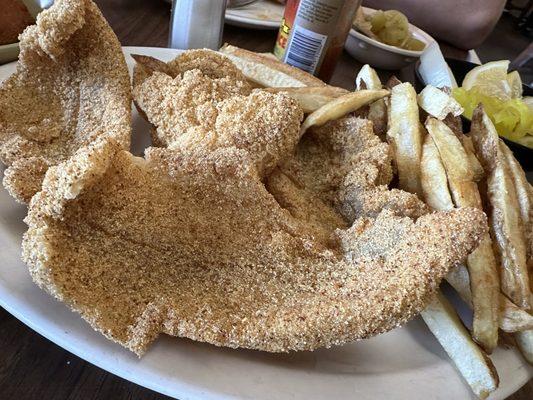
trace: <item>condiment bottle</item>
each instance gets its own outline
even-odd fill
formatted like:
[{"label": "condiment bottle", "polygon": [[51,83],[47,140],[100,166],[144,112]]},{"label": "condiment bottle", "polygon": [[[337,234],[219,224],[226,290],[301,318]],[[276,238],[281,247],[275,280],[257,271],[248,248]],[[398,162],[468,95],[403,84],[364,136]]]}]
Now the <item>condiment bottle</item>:
[{"label": "condiment bottle", "polygon": [[360,5],[361,0],[288,0],[285,9],[284,15],[274,50],[274,54],[282,61],[317,76],[327,82],[331,77],[339,57],[342,52],[345,41],[352,24],[357,9]]},{"label": "condiment bottle", "polygon": [[220,49],[226,5],[226,0],[173,0],[171,18],[169,37],[169,47],[181,49],[208,48],[216,50]]}]

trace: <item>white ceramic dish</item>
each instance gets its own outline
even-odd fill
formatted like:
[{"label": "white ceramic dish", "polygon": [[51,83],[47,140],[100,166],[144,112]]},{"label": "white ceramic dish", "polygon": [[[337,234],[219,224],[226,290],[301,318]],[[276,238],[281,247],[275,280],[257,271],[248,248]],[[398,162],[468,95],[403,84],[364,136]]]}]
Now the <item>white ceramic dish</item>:
[{"label": "white ceramic dish", "polygon": [[[10,44],[0,45],[0,65],[17,59],[19,52],[19,43],[15,42]],[[49,0],[23,0],[23,2],[26,6],[30,14],[35,18],[51,1]]]},{"label": "white ceramic dish", "polygon": [[247,28],[256,29],[266,29],[277,30],[280,26],[284,11],[284,6],[271,0],[260,0],[242,7],[234,8],[227,8],[225,16],[225,22],[231,25]]},{"label": "white ceramic dish", "polygon": [[[373,67],[389,70],[397,70],[402,68],[417,61],[420,57],[423,51],[415,51],[407,50],[385,44],[371,38],[363,34],[352,28],[349,33],[345,46],[347,52],[358,61],[364,64],[368,64]],[[427,45],[434,41],[432,37],[422,30],[409,23],[409,28],[414,37]],[[363,7],[365,14],[370,15],[377,11],[368,7]]]},{"label": "white ceramic dish", "polygon": [[[26,267],[20,260],[20,241],[26,227],[22,221],[27,209],[17,203],[0,187],[0,305],[30,327],[65,349],[110,372],[136,383],[181,400],[247,399],[264,400],[307,399],[433,399],[475,399],[437,342],[418,318],[402,328],[371,339],[331,349],[287,354],[271,354],[254,351],[225,349],[184,339],[160,337],[145,356],[141,359],[95,332],[77,315],[39,289],[31,280]],[[490,399],[503,399],[515,391],[533,375],[533,369],[527,366],[516,351],[497,349],[492,357],[501,377],[501,387]],[[148,124],[133,110],[133,152],[140,155],[149,143]],[[124,51],[130,70],[133,63],[130,53],[149,55],[164,60],[170,60],[181,51],[171,49],[125,47]],[[8,77],[15,69],[15,62],[0,67],[0,81]]]}]

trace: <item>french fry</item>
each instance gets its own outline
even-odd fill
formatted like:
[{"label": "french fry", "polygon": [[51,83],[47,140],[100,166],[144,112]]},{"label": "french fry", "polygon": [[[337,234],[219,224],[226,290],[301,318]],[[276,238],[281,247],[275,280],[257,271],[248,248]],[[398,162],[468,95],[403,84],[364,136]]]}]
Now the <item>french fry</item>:
[{"label": "french fry", "polygon": [[518,307],[503,295],[501,295],[501,314],[500,327],[504,332],[513,333],[533,330],[533,316],[526,311]]},{"label": "french fry", "polygon": [[[422,187],[426,203],[436,210],[448,210],[454,207],[449,190],[445,171],[436,147],[430,136],[426,136],[423,148],[421,167]],[[500,294],[500,318],[499,327],[505,332],[511,333],[526,330],[533,329],[533,316],[518,307],[508,299],[504,295]],[[464,265],[458,265],[448,273],[446,279],[463,300],[472,307],[472,297],[470,289],[470,279],[468,271]]]},{"label": "french fry", "polygon": [[422,195],[420,183],[420,165],[423,140],[419,125],[419,112],[416,100],[416,93],[412,85],[408,83],[401,83],[392,88],[391,93],[389,111],[389,128],[387,134],[387,138],[390,143],[393,150],[398,171],[400,188],[415,194]]},{"label": "french fry", "polygon": [[[475,155],[471,138],[463,133],[462,124],[461,118],[452,114],[453,113],[448,113],[442,120],[454,133],[459,139],[463,145],[469,159],[470,164],[472,169],[474,173],[474,181],[479,182],[484,176],[484,171],[479,161]],[[434,114],[439,114],[439,109],[434,109]],[[444,107],[447,107],[447,103],[443,102],[440,104]],[[443,91],[440,91],[441,93],[451,97]]]},{"label": "french fry", "polygon": [[[489,354],[497,345],[500,307],[499,303],[500,299],[499,283],[496,260],[492,248],[492,242],[488,233],[482,239],[478,247],[467,257],[467,264],[470,277],[470,283],[474,315],[473,326],[473,337]],[[474,207],[482,210],[482,203],[466,151],[457,137],[445,123],[434,118],[427,118],[426,127],[437,148],[445,170],[454,203],[459,207]]]},{"label": "french fry", "polygon": [[265,90],[272,93],[284,92],[297,101],[300,105],[305,113],[311,113],[338,97],[339,97],[347,92],[343,89],[330,86],[323,86],[319,87],[303,87],[271,88],[266,88]]},{"label": "french fry", "polygon": [[[382,89],[382,84],[380,79],[375,70],[366,63],[360,70],[357,75],[355,81],[357,90],[361,90],[365,89],[372,90],[377,90]],[[361,87],[364,82],[365,88]]]},{"label": "french fry", "polygon": [[487,196],[491,206],[489,217],[492,232],[497,244],[502,265],[501,278],[501,287],[503,292],[517,305],[527,310],[530,310],[530,286],[527,266],[525,236],[518,197],[511,173],[499,144],[500,140],[494,126],[483,110],[481,105],[474,110],[472,121],[471,134],[476,153],[487,175]]},{"label": "french fry", "polygon": [[[443,347],[474,392],[479,398],[484,398],[498,387],[499,379],[496,371],[491,361],[486,355],[481,348],[477,346],[453,309],[444,297],[439,293],[434,300],[421,314],[428,327]],[[401,152],[406,150],[404,146],[393,146],[394,157],[398,159],[402,156]],[[420,169],[421,164],[414,164],[413,168],[419,180],[421,175]],[[401,175],[405,169],[399,171],[400,177],[400,187],[405,190],[401,185],[407,181]],[[391,118],[398,118],[399,113],[391,113]],[[402,109],[398,103],[395,111]],[[421,181],[416,184],[421,188]],[[418,128],[419,121],[414,122]]]},{"label": "french fry", "polygon": [[320,126],[331,120],[335,120],[372,102],[388,95],[389,91],[381,89],[383,90],[365,90],[348,93],[348,94],[341,96],[326,104],[308,116],[305,120],[301,127],[301,133],[303,133],[312,126]]},{"label": "french fry", "polygon": [[477,182],[481,181],[484,178],[485,174],[484,170],[481,164],[477,158],[475,154],[474,147],[470,136],[462,135],[462,143],[465,150],[467,154],[471,168],[474,174],[474,180]]},{"label": "french fry", "polygon": [[419,106],[431,116],[439,120],[444,120],[447,115],[450,114],[456,117],[461,115],[464,110],[458,102],[448,94],[441,90],[428,84],[418,95],[417,98]]},{"label": "french fry", "polygon": [[[524,224],[526,237],[526,251],[527,263],[530,269],[532,268],[533,238],[533,224],[531,220],[531,216],[533,212],[530,193],[531,189],[524,172],[515,158],[510,149],[506,146],[504,142],[500,141],[500,150],[503,154],[513,180],[517,195],[521,218]],[[533,327],[530,330],[516,333],[515,338],[519,349],[527,361],[533,365]],[[532,280],[531,271],[529,271],[530,289],[531,291]]]},{"label": "french fry", "polygon": [[526,229],[526,244],[527,242],[526,254],[528,261],[528,265],[533,255],[533,236],[533,225],[531,220],[533,211],[531,198],[530,197],[530,185],[523,170],[511,151],[504,142],[500,142],[500,148],[505,158],[511,174],[514,184],[516,190],[521,218]]},{"label": "french fry", "polygon": [[[518,307],[500,292],[500,317],[499,326],[502,331],[509,333],[513,333],[521,331],[533,329],[533,316],[526,311]],[[467,268],[463,265],[458,265],[450,271],[446,277],[447,281],[467,304],[472,308],[472,298],[470,288],[470,278]]]},{"label": "french fry", "polygon": [[267,56],[236,47],[231,45],[226,44],[218,51],[230,58],[249,80],[263,87],[294,87],[317,86],[325,86],[326,84],[321,80],[306,72]]},{"label": "french fry", "polygon": [[431,207],[436,210],[450,210],[455,208],[449,191],[446,173],[437,148],[431,136],[427,135],[424,141],[421,160],[421,186],[425,202]]},{"label": "french fry", "polygon": [[528,363],[533,365],[533,330],[527,330],[529,331],[517,332],[515,335],[515,339],[517,343],[519,349],[522,354]]},{"label": "french fry", "polygon": [[[382,138],[386,134],[387,126],[387,107],[385,99],[379,99],[369,105],[369,108],[367,118],[372,121],[375,133]],[[371,68],[367,63],[361,69],[356,77],[356,86],[357,90],[369,89],[370,90],[377,90],[382,89],[382,84],[375,70]]]},{"label": "french fry", "polygon": [[433,334],[441,344],[475,394],[482,399],[486,398],[492,391],[496,390],[499,384],[499,378],[495,368],[488,356],[474,343],[470,336],[468,331],[464,326],[452,307],[442,294],[438,294],[435,299],[421,314],[425,322]]}]

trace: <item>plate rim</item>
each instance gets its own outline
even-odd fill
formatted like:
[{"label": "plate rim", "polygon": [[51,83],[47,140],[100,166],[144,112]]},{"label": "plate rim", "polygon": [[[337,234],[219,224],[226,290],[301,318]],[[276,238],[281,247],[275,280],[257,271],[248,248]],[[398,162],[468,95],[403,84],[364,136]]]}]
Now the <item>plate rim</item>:
[{"label": "plate rim", "polygon": [[[61,328],[52,322],[51,329],[46,330],[38,321],[47,321],[48,317],[30,309],[27,303],[23,302],[9,291],[5,282],[0,276],[0,306],[30,328],[60,347],[88,362],[108,372],[126,380],[168,396],[175,397],[177,392],[181,392],[179,396],[181,400],[194,399],[243,399],[243,396],[232,395],[212,390],[208,387],[189,383],[183,380],[175,381],[172,387],[166,387],[164,383],[155,377],[147,379],[145,375],[136,375],[135,367],[129,371],[118,364],[111,364],[99,358],[104,350],[97,346],[97,351],[91,351],[90,346],[85,347],[75,345],[84,338],[77,338],[73,341],[73,336],[65,335]],[[158,47],[122,46],[126,58],[136,52],[150,52],[153,56],[164,53],[179,54],[185,50]],[[490,399],[502,399],[522,387],[528,381],[527,377],[523,382],[518,380],[514,385],[509,385],[504,388],[500,388]],[[102,336],[96,333],[108,346],[118,346]],[[13,62],[0,66],[0,71],[7,67],[12,68],[16,62]],[[80,320],[91,334],[95,333],[78,315]],[[63,303],[62,305],[67,313],[73,313]],[[117,351],[123,351],[133,357],[133,355],[120,347]],[[533,368],[529,368],[528,376],[533,376]],[[50,297],[47,293],[41,292],[44,296]]]},{"label": "plate rim", "polygon": [[[281,24],[281,19],[276,21],[272,20],[267,20],[242,16],[238,9],[247,8],[245,6],[235,9],[226,8],[225,17],[225,22],[231,25],[240,26],[258,29],[267,29],[271,30],[278,29]],[[273,7],[279,7],[284,10],[284,6],[280,4],[271,3]],[[282,12],[283,17],[283,11]]]}]

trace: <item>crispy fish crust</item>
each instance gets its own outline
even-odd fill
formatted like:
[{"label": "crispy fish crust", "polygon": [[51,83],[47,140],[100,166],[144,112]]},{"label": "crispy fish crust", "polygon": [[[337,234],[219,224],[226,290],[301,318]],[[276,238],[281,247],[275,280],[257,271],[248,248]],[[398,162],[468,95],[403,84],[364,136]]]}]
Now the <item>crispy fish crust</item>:
[{"label": "crispy fish crust", "polygon": [[[365,122],[350,118],[325,125],[311,133],[317,149],[303,139],[294,156],[270,155],[287,161],[262,180],[261,153],[271,150],[235,140],[231,143],[171,149],[148,148],[145,159],[134,157],[112,141],[101,141],[81,150],[69,160],[48,170],[41,192],[33,197],[26,220],[29,228],[23,239],[23,256],[36,283],[76,311],[97,330],[140,355],[161,332],[219,345],[277,352],[318,349],[371,336],[395,328],[421,312],[450,268],[473,251],[484,231],[485,215],[476,209],[462,209],[413,217],[418,212],[404,206],[413,202],[424,208],[414,196],[398,191],[387,191],[385,184],[390,178],[390,161],[387,146],[374,137]],[[339,155],[337,146],[344,141],[351,149]],[[289,118],[294,111],[280,108],[282,120]],[[339,188],[330,187],[327,178],[330,174]],[[281,182],[270,183],[274,174],[282,175]],[[316,182],[310,178],[311,174],[303,168],[315,169]],[[315,213],[315,204],[323,210],[323,215]]]},{"label": "crispy fish crust", "polygon": [[[177,100],[181,103],[180,112],[187,105],[200,108],[198,116],[206,116],[206,111],[201,108],[206,102],[215,103],[236,94],[249,95],[251,87],[246,78],[230,59],[213,50],[203,49],[186,51],[167,63],[149,56],[133,54],[132,56],[136,62],[133,72],[132,85],[135,93],[134,100],[137,109],[142,117],[151,122],[147,116],[141,102],[145,100],[151,101],[160,96],[162,87],[153,82],[141,88],[142,84],[155,73],[179,80],[183,77],[182,82],[183,89],[179,92]],[[167,137],[166,133],[158,131],[152,122],[151,136],[153,146],[164,147],[169,145],[173,137]],[[160,77],[156,80],[160,85],[165,81]],[[184,74],[189,71],[195,71],[188,74]]]},{"label": "crispy fish crust", "polygon": [[251,92],[247,84],[235,79],[233,75],[225,77],[215,77],[210,73],[206,74],[197,68],[178,75],[174,78],[161,72],[155,72],[134,89],[136,103],[156,129],[152,134],[160,146],[183,150],[192,150],[196,147],[201,146],[211,149],[222,147],[246,148],[253,159],[261,176],[272,170],[280,161],[291,154],[300,137],[299,129],[303,114],[295,100],[282,93],[274,94],[261,90]]},{"label": "crispy fish crust", "polygon": [[89,0],[57,0],[52,7],[39,15],[36,24],[27,28],[21,36],[20,45],[21,51],[16,72],[0,85],[0,160],[10,167],[5,172],[4,185],[11,195],[19,201],[27,203],[41,187],[41,182],[48,167],[66,160],[80,148],[89,144],[101,137],[113,138],[125,149],[129,148],[131,128],[131,93],[128,73],[120,43],[94,3]]},{"label": "crispy fish crust", "polygon": [[229,58],[215,51],[206,49],[188,50],[167,63],[152,57],[143,55],[132,55],[136,62],[133,73],[133,88],[137,87],[155,72],[165,73],[173,78],[186,72],[191,70],[198,69],[205,75],[215,79],[230,79],[236,82],[244,88],[250,88],[244,75]]}]

